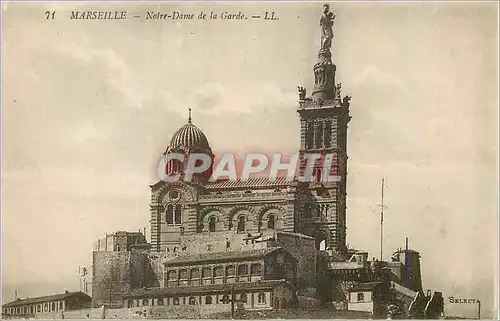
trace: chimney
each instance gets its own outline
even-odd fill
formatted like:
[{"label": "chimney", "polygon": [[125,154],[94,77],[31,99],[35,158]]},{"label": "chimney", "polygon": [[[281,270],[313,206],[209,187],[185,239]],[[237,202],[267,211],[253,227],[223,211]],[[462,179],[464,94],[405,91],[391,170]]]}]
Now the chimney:
[{"label": "chimney", "polygon": [[65,294],[69,294],[69,291],[65,290]]}]

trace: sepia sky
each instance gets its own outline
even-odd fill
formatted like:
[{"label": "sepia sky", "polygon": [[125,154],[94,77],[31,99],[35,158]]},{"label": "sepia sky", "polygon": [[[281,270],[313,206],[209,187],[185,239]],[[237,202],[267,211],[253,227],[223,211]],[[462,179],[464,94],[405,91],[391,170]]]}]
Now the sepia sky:
[{"label": "sepia sky", "polygon": [[[319,47],[319,20],[323,3],[115,4],[3,4],[2,191],[2,254],[3,301],[12,300],[16,288],[22,298],[79,289],[78,267],[91,264],[92,242],[115,230],[149,230],[149,186],[156,182],[156,164],[174,132],[186,122],[188,106],[193,109],[193,122],[205,132],[214,152],[293,152],[299,149],[299,123],[296,111],[298,84],[313,89],[313,67]],[[492,317],[497,267],[497,176],[498,29],[497,3],[373,3],[332,3],[336,18],[332,51],[343,93],[352,95],[348,142],[347,244],[370,252],[370,257],[379,257],[379,213],[381,177],[385,177],[385,259],[409,237],[410,247],[420,252],[424,288],[444,292],[447,314],[475,315],[477,306],[447,303],[450,296],[481,299],[484,317]],[[139,19],[97,21],[69,20],[70,10],[127,10],[129,15],[144,14],[144,10],[179,11],[187,13],[239,11],[249,16],[274,11],[279,21],[245,20],[159,21]],[[45,20],[44,10],[56,10],[55,20]]]}]

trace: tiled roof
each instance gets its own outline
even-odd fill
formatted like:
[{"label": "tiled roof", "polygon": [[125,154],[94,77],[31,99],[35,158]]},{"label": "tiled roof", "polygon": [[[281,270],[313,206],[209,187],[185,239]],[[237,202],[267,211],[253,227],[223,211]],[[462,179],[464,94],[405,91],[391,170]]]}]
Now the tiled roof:
[{"label": "tiled roof", "polygon": [[407,296],[413,298],[416,296],[417,292],[413,291],[413,290],[403,286],[393,281],[391,284],[392,289],[396,292]]},{"label": "tiled roof", "polygon": [[269,248],[246,251],[217,252],[213,253],[207,253],[190,255],[186,255],[180,256],[166,262],[165,263],[166,266],[180,265],[183,264],[199,262],[206,262],[231,261],[241,259],[247,259],[260,258],[265,256],[273,252],[284,249],[280,247],[272,247],[274,248]]},{"label": "tiled roof", "polygon": [[301,233],[293,232],[278,231],[277,233],[279,236],[279,234],[292,236],[296,236],[300,238],[301,239],[307,239],[314,240],[315,238]]},{"label": "tiled roof", "polygon": [[350,292],[357,291],[371,291],[378,287],[381,283],[382,282],[367,282],[365,283],[360,283],[355,285],[350,289],[349,290]]},{"label": "tiled roof", "polygon": [[220,180],[213,182],[208,183],[204,186],[209,189],[219,189],[250,188],[259,188],[286,187],[291,185],[292,181],[285,176],[283,177],[278,177],[273,182],[269,177],[255,178],[251,178],[247,180]]},{"label": "tiled roof", "polygon": [[27,305],[47,302],[64,300],[75,295],[87,297],[91,301],[91,297],[84,293],[79,291],[77,292],[71,292],[65,293],[46,296],[31,298],[24,299],[20,299],[1,305],[4,307],[9,307]]},{"label": "tiled roof", "polygon": [[230,292],[233,286],[234,286],[235,291],[242,291],[266,289],[271,289],[279,285],[285,285],[292,286],[284,280],[267,280],[265,281],[234,283],[213,284],[207,285],[174,287],[170,287],[147,289],[138,289],[134,290],[129,293],[124,295],[124,298],[139,298],[148,297],[167,296],[187,294],[187,295],[220,292]]}]

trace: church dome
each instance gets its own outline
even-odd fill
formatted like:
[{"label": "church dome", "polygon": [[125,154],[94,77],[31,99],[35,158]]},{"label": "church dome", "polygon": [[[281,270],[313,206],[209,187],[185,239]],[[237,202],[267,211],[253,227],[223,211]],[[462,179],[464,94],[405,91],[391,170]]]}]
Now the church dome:
[{"label": "church dome", "polygon": [[194,125],[190,121],[178,130],[173,136],[171,140],[167,151],[179,150],[180,149],[198,152],[207,152],[212,153],[209,145],[208,140],[202,130]]}]

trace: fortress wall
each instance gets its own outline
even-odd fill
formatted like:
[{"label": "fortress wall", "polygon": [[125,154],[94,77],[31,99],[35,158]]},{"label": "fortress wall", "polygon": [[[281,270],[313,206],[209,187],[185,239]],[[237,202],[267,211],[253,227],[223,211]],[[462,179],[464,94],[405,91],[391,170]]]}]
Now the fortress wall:
[{"label": "fortress wall", "polygon": [[151,287],[159,286],[158,278],[147,254],[138,252],[93,252],[93,281],[92,285],[93,301],[93,306],[96,307],[103,305],[110,306],[122,306],[122,295],[133,289],[146,286]]},{"label": "fortress wall", "polygon": [[[160,317],[164,319],[187,319],[185,318],[196,319],[208,316],[215,313],[226,312],[230,312],[230,304],[224,305],[219,304],[217,305],[209,306],[205,305],[185,306],[162,306],[108,309],[97,308],[68,311],[64,311],[64,319],[130,319]],[[45,313],[36,315],[34,319],[61,319],[62,315],[61,312],[55,312],[53,313]]]}]

